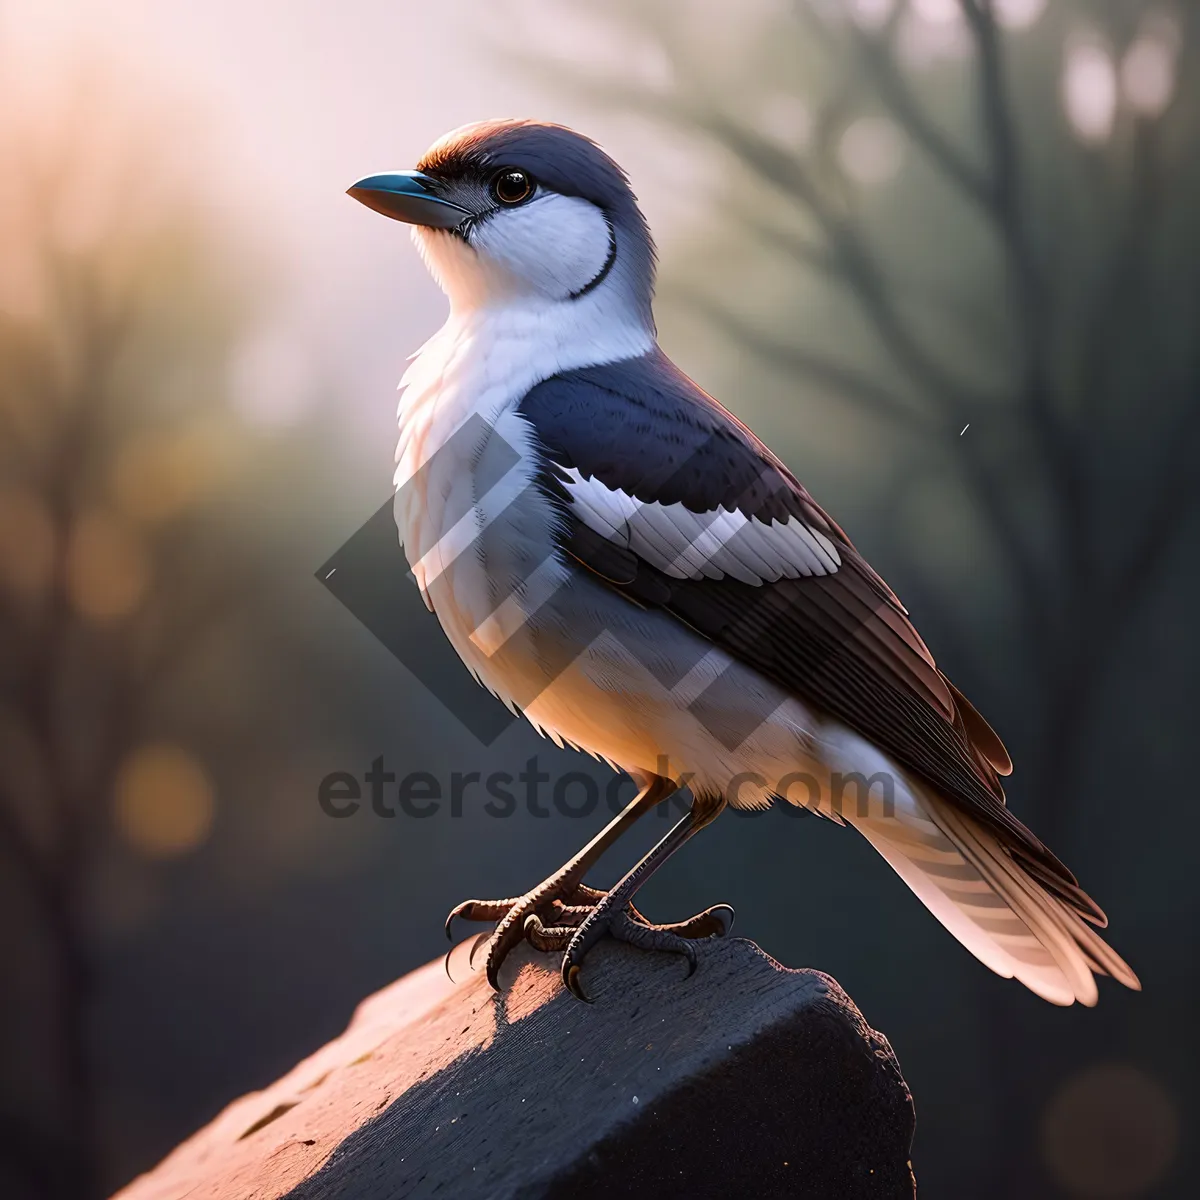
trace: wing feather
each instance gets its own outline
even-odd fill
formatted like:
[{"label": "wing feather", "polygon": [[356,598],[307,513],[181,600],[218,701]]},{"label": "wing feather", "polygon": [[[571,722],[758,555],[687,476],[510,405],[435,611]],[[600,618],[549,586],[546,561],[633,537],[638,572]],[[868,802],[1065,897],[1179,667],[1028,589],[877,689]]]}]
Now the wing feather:
[{"label": "wing feather", "polygon": [[[1104,923],[1103,913],[1082,891],[1068,869],[1007,810],[1000,778],[1012,769],[1008,754],[990,726],[942,674],[897,597],[789,470],[752,433],[655,350],[642,358],[566,373],[537,385],[519,406],[545,456],[543,485],[562,513],[562,549],[634,602],[661,608],[716,645],[877,745],[947,803],[946,828],[966,822],[957,853],[995,892],[1002,883],[1006,900],[1068,972],[1083,945],[1094,963],[1113,953],[1098,940],[1085,941],[1071,922]],[[1007,861],[1028,871],[1068,917],[1023,906],[1029,897],[1013,890],[986,849],[994,844]],[[983,851],[967,834],[981,828]]]}]

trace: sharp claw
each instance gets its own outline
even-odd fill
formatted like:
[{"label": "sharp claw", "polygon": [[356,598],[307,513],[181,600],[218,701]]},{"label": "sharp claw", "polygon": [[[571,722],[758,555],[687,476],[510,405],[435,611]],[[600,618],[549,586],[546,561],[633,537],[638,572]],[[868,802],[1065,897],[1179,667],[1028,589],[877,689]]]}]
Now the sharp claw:
[{"label": "sharp claw", "polygon": [[682,952],[687,959],[688,963],[688,970],[685,979],[691,977],[697,969],[697,957],[694,949],[689,942],[684,942]]},{"label": "sharp claw", "polygon": [[468,966],[470,970],[474,970],[474,959],[478,949],[489,936],[486,931],[477,935],[470,950],[468,960]]},{"label": "sharp claw", "polygon": [[486,967],[486,977],[489,984],[496,993],[501,991],[498,979],[498,973],[500,964],[490,957]]},{"label": "sharp claw", "polygon": [[446,953],[444,960],[444,968],[447,979],[451,982],[455,982],[450,972],[450,961],[454,948],[453,944]]},{"label": "sharp claw", "polygon": [[714,936],[725,937],[730,933],[733,927],[735,919],[735,911],[732,906],[725,904],[715,905],[712,910],[713,916],[720,916],[723,922],[724,927],[722,931]]},{"label": "sharp claw", "polygon": [[[571,905],[564,902],[564,898],[590,900],[606,895],[580,884],[571,885],[569,872],[560,872],[524,896],[505,900],[467,900],[452,909],[445,922],[447,937],[453,943],[453,923],[456,918],[472,921],[497,921],[493,931],[479,935],[469,952],[468,965],[473,971],[475,957],[480,946],[487,940],[486,979],[494,991],[501,991],[499,973],[508,953],[523,940],[544,951],[560,949],[570,941],[576,924],[583,925],[594,911],[593,903]],[[570,990],[581,999],[590,1002],[577,981]],[[454,981],[449,970],[450,954],[445,963],[447,977]],[[553,914],[553,924],[546,926],[545,916]],[[600,932],[598,928],[588,942],[594,941]]]},{"label": "sharp claw", "polygon": [[578,999],[586,1003],[593,1003],[585,993],[579,980],[581,969],[579,965],[564,961],[563,981],[566,988]]}]

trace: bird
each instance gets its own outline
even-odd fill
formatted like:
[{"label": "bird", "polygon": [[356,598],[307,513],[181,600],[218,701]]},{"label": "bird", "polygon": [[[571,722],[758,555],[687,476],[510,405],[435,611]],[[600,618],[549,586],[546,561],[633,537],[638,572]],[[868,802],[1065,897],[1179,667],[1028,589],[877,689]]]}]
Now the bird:
[{"label": "bird", "polygon": [[[395,519],[413,577],[455,651],[477,680],[554,742],[589,753],[632,777],[638,793],[579,853],[521,897],[464,900],[447,918],[487,923],[486,975],[498,990],[501,963],[523,941],[560,957],[563,984],[589,1002],[581,974],[588,951],[604,936],[696,961],[695,940],[728,934],[734,910],[720,903],[684,921],[656,925],[632,904],[637,891],[671,856],[724,811],[793,803],[861,833],[948,931],[982,963],[1056,1005],[1096,1004],[1098,974],[1140,991],[1137,975],[1097,932],[1107,918],[1062,862],[1008,809],[1002,782],[1013,766],[1000,737],[939,668],[898,597],[778,456],[672,362],[658,345],[653,312],[655,245],[626,173],[596,142],[560,124],[509,118],[468,124],[439,138],[412,169],[366,176],[347,191],[370,209],[410,226],[418,253],[449,301],[447,321],[412,357],[399,386]],[[642,816],[683,788],[691,803],[670,831],[608,891],[585,883],[589,868]]]}]

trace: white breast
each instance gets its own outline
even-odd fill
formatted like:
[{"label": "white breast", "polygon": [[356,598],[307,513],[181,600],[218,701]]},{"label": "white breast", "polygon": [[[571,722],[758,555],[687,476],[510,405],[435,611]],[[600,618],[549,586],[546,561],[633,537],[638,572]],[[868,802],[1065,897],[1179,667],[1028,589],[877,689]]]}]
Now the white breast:
[{"label": "white breast", "polygon": [[524,613],[561,583],[562,569],[552,549],[553,512],[534,484],[536,465],[529,429],[515,409],[532,386],[559,372],[644,354],[653,345],[650,333],[586,304],[527,302],[454,311],[444,327],[418,352],[402,379],[396,473],[396,519],[408,560],[424,596],[464,661],[488,687],[504,696],[508,692],[491,661],[498,647],[520,630]]},{"label": "white breast", "polygon": [[[645,354],[653,346],[650,331],[588,316],[587,297],[568,311],[484,307],[456,313],[416,357],[402,381],[397,460],[397,520],[409,560],[430,606],[462,660],[478,680],[559,743],[571,743],[632,771],[688,774],[702,791],[723,795],[730,780],[750,772],[766,781],[795,769],[797,750],[814,724],[803,706],[666,615],[630,604],[581,572],[569,572],[554,550],[554,512],[536,486],[530,429],[515,409],[532,385],[559,372]],[[738,728],[747,704],[770,717],[734,748],[726,732]],[[770,787],[752,782],[738,789],[737,803],[746,807],[768,803]],[[607,512],[612,499],[576,486],[574,498]],[[650,532],[635,520],[627,532],[631,542]],[[721,549],[730,539],[715,539],[709,555],[724,564]],[[692,702],[702,693],[709,699],[698,718]],[[498,458],[507,465],[490,488]]]}]

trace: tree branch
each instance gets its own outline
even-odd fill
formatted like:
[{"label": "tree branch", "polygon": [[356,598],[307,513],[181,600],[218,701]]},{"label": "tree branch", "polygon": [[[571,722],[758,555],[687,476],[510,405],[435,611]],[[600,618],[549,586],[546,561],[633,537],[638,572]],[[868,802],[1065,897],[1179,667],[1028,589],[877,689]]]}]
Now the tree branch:
[{"label": "tree branch", "polygon": [[764,182],[796,201],[817,223],[827,239],[829,259],[834,270],[839,268],[880,340],[899,365],[942,406],[947,421],[968,420],[967,406],[993,399],[947,371],[914,335],[893,301],[885,276],[860,229],[821,192],[807,166],[772,142],[714,109],[696,111],[679,99],[634,86],[618,89],[603,81],[595,80],[574,86],[597,99],[631,103],[689,131],[699,129],[743,163]]},{"label": "tree branch", "polygon": [[819,272],[835,282],[842,282],[837,274],[837,263],[827,246],[802,237],[791,231],[778,228],[749,213],[738,213],[737,218],[748,231],[772,250],[783,250],[798,263]]},{"label": "tree branch", "polygon": [[1177,536],[1186,529],[1200,498],[1200,475],[1195,470],[1194,449],[1200,439],[1200,368],[1199,364],[1188,383],[1190,394],[1185,396],[1181,415],[1166,442],[1166,450],[1155,476],[1163,481],[1141,525],[1141,536],[1135,539],[1128,553],[1112,572],[1105,607],[1107,628],[1129,619],[1141,599],[1149,589],[1149,583],[1164,564]]},{"label": "tree branch", "polygon": [[888,42],[856,25],[854,35],[858,53],[866,67],[876,89],[893,117],[913,141],[957,188],[974,204],[987,210],[993,194],[984,173],[969,162],[929,117],[897,68]]},{"label": "tree branch", "polygon": [[785,372],[797,372],[814,382],[827,386],[868,415],[883,419],[907,433],[929,434],[934,431],[929,419],[906,404],[893,392],[868,374],[803,347],[778,342],[705,297],[690,294],[678,297],[678,303],[711,321],[737,342],[750,348]]},{"label": "tree branch", "polygon": [[1165,194],[1159,160],[1159,141],[1155,122],[1142,118],[1135,123],[1126,174],[1129,180],[1128,196],[1124,214],[1099,286],[1095,288],[1083,337],[1079,392],[1082,404],[1096,410],[1095,397],[1102,391],[1115,351],[1127,344],[1122,319],[1127,311],[1126,302],[1135,297],[1146,257],[1147,241],[1156,227],[1155,220]]},{"label": "tree branch", "polygon": [[690,119],[766,181],[799,201],[821,227],[829,241],[830,252],[886,349],[920,386],[927,388],[952,422],[964,414],[967,405],[963,402],[986,403],[988,398],[950,374],[918,341],[897,309],[881,269],[861,232],[822,195],[804,165],[766,139],[715,112],[693,115]]},{"label": "tree branch", "polygon": [[999,32],[990,0],[958,0],[973,36],[979,63],[979,103],[990,160],[990,201],[985,207],[992,215],[1009,262],[1013,306],[1023,347],[1021,398],[1035,432],[1052,488],[1059,502],[1063,559],[1072,568],[1068,576],[1086,587],[1091,568],[1084,480],[1077,452],[1053,407],[1047,364],[1051,310],[1046,283],[1029,239],[1024,215],[1020,157],[1003,68]]}]

